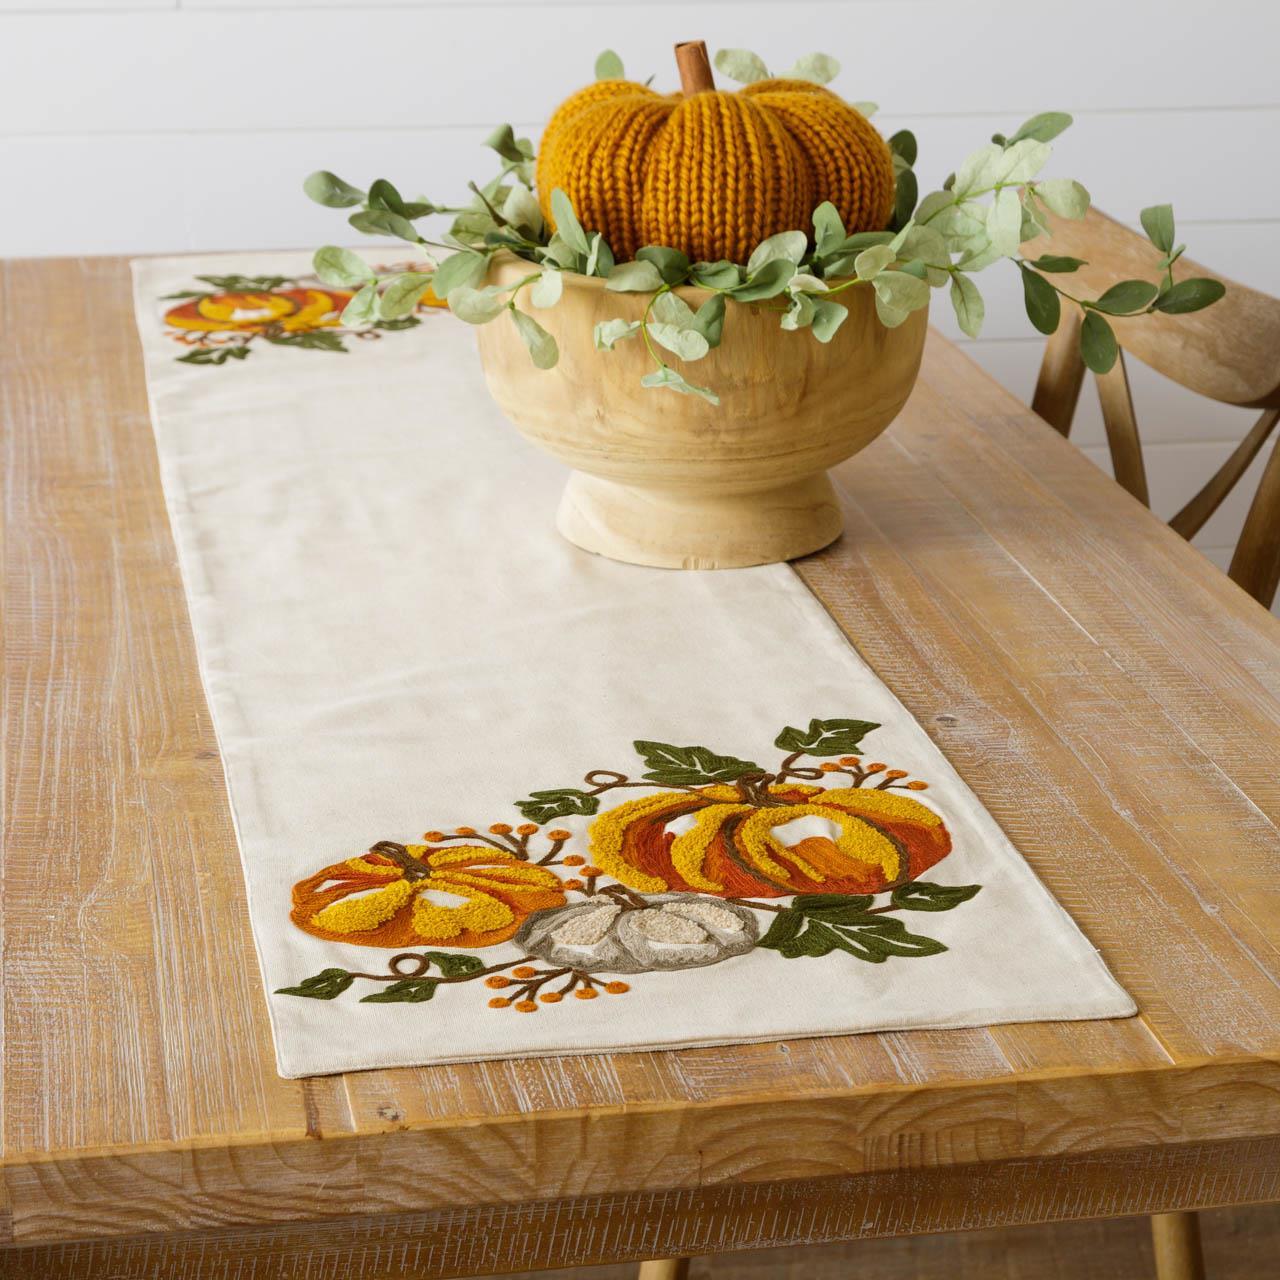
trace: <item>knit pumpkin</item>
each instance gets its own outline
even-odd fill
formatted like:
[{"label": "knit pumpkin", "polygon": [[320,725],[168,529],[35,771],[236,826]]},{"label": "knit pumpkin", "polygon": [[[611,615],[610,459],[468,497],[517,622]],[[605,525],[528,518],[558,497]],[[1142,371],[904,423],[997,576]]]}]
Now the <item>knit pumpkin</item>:
[{"label": "knit pumpkin", "polygon": [[567,193],[583,226],[602,232],[619,261],[633,258],[639,248],[650,243],[681,249],[693,260],[745,262],[755,246],[774,233],[809,227],[813,210],[826,200],[835,205],[849,233],[884,229],[891,215],[896,184],[890,149],[865,116],[820,85],[791,78],[753,82],[736,92],[708,90],[685,95],[661,95],[643,85],[623,80],[601,80],[573,94],[556,110],[543,135],[537,169],[537,187],[542,210],[551,225],[550,196],[558,186]]}]

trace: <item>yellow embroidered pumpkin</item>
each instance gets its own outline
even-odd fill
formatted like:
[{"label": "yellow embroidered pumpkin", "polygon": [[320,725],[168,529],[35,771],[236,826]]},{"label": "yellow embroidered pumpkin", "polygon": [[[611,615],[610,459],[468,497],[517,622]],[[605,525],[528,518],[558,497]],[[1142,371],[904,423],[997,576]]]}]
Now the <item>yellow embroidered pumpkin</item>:
[{"label": "yellow embroidered pumpkin", "polygon": [[[689,791],[660,793],[624,803],[598,817],[590,830],[590,854],[594,863],[623,884],[648,893],[682,890],[732,897],[775,897],[812,893],[874,894],[918,877],[951,852],[951,838],[939,815],[916,799],[884,790],[783,784],[768,788],[773,805],[747,803],[733,785],[712,785]],[[801,818],[823,818],[837,827],[837,836],[807,835],[788,845],[777,830]],[[670,831],[673,822],[687,829]]]},{"label": "yellow embroidered pumpkin", "polygon": [[895,182],[890,149],[873,125],[855,109],[823,86],[801,80],[771,79],[749,84],[736,93],[711,89],[664,96],[643,85],[623,80],[601,80],[573,94],[557,109],[543,134],[536,173],[540,205],[551,226],[550,194],[557,186],[567,193],[583,226],[602,232],[619,261],[630,259],[644,244],[670,245],[695,260],[744,262],[757,244],[780,231],[809,228],[813,210],[825,200],[834,203],[849,233],[885,228],[892,212]]},{"label": "yellow embroidered pumpkin", "polygon": [[447,848],[386,843],[375,845],[369,854],[326,867],[294,885],[292,921],[311,935],[334,941],[385,947],[448,945],[471,949],[507,941],[533,911],[564,905],[565,894],[555,873],[489,847],[464,845]]}]

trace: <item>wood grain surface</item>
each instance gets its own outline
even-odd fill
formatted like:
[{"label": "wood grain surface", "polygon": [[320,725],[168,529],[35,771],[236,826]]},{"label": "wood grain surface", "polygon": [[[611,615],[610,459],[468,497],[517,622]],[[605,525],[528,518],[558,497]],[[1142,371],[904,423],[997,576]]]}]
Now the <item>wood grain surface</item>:
[{"label": "wood grain surface", "polygon": [[428,1277],[1280,1199],[1280,624],[943,340],[931,339],[918,387],[897,425],[837,473],[847,532],[831,549],[796,566],[868,660],[937,742],[1141,1005],[1134,1020],[879,1034],[731,1047],[391,1070],[289,1082],[276,1077],[235,843],[159,484],[123,261],[21,261],[4,267],[0,386],[5,444],[5,836],[3,874],[3,1180],[0,1191],[0,1275],[212,1279]]}]

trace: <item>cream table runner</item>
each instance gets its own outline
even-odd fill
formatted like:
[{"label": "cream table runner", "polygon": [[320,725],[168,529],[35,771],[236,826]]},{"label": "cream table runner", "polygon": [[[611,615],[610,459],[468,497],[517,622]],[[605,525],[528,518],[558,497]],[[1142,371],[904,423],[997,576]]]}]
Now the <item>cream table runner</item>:
[{"label": "cream table runner", "polygon": [[291,1077],[394,1065],[762,1040],[858,1031],[1127,1016],[1135,1005],[926,735],[862,660],[789,566],[684,573],[625,566],[575,550],[552,529],[563,470],[524,442],[487,397],[471,331],[445,312],[424,311],[409,325],[360,337],[335,326],[344,298],[309,279],[306,259],[277,254],[135,262],[136,307],[163,480],[232,803],[281,1074]]}]

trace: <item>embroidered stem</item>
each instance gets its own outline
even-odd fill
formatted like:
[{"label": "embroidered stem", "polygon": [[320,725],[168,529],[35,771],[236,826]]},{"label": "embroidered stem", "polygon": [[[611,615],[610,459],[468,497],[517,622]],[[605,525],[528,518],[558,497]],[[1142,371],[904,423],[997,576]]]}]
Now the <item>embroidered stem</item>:
[{"label": "embroidered stem", "polygon": [[426,878],[428,873],[419,860],[410,855],[404,845],[390,841],[379,841],[370,847],[369,852],[385,856],[397,863],[403,870],[405,879],[411,881]]}]

